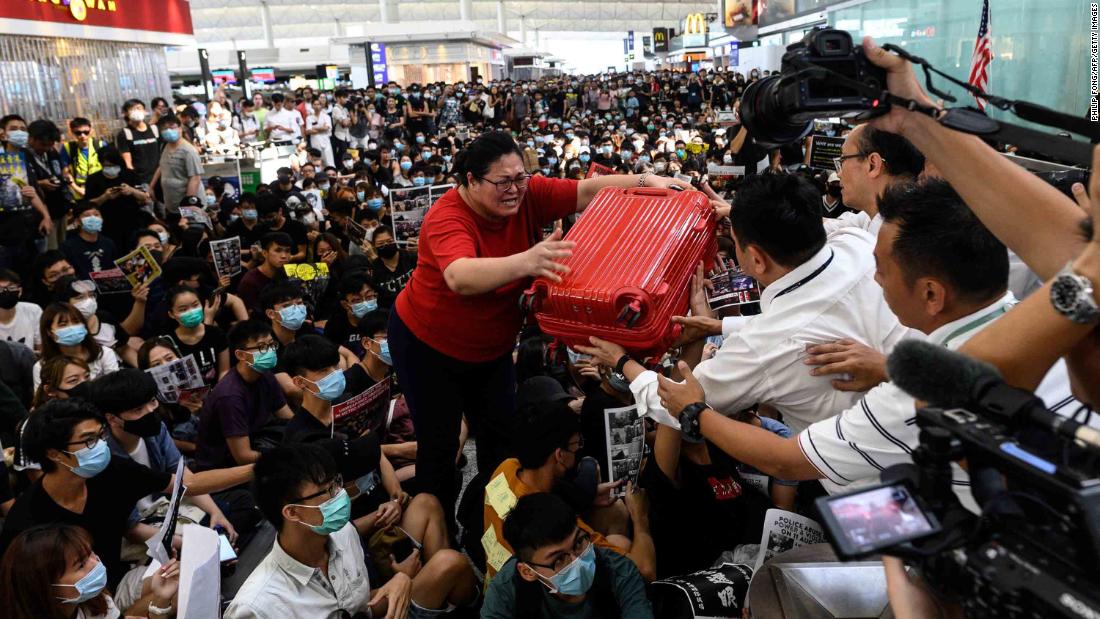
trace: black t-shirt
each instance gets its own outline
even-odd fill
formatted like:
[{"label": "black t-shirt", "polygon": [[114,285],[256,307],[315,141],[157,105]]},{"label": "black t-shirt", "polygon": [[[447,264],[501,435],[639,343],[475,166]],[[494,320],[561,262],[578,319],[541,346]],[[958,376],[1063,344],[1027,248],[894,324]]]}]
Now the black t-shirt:
[{"label": "black t-shirt", "polygon": [[325,326],[324,336],[333,343],[347,348],[358,357],[362,357],[364,351],[360,343],[357,327],[351,325],[346,312],[340,306],[331,316]]},{"label": "black t-shirt", "polygon": [[265,224],[260,236],[261,238],[265,233],[277,231],[287,233],[295,244],[294,254],[306,248],[308,240],[306,227],[301,223],[291,219],[286,218],[282,227],[277,229]]},{"label": "black t-shirt", "polygon": [[102,234],[98,235],[94,242],[88,242],[77,233],[68,235],[62,243],[60,249],[75,270],[78,277],[87,278],[89,273],[114,268],[114,260],[119,257],[115,242],[110,238]]},{"label": "black t-shirt", "polygon": [[283,437],[284,443],[309,442],[319,436],[330,436],[343,439],[347,437],[340,433],[333,433],[333,428],[324,424],[301,406],[294,406],[294,417],[287,423]]},{"label": "black t-shirt", "polygon": [[[129,195],[105,201],[98,207],[104,219],[102,233],[114,241],[117,247],[129,247],[132,235],[137,229],[145,227],[153,218],[141,208],[142,204]],[[134,171],[124,168],[116,178],[110,180],[100,171],[91,174],[85,184],[86,199],[94,199],[100,197],[109,189],[124,184],[135,188],[143,182]]]},{"label": "black t-shirt", "polygon": [[112,456],[109,464],[100,474],[86,481],[87,499],[83,513],[75,513],[57,504],[43,488],[41,479],[32,484],[15,502],[5,521],[0,540],[0,552],[4,551],[19,533],[36,525],[52,523],[64,523],[84,527],[92,537],[92,549],[106,565],[112,587],[123,577],[124,567],[120,559],[120,543],[128,525],[128,518],[138,500],[150,494],[165,491],[171,478],[171,474],[154,471],[129,459]]},{"label": "black t-shirt", "polygon": [[373,276],[371,285],[378,294],[378,303],[380,308],[385,309],[391,308],[397,296],[410,279],[416,266],[416,257],[402,249],[398,251],[399,258],[395,270],[391,271],[384,263],[381,258],[376,258],[372,265]]},{"label": "black t-shirt", "polygon": [[[762,532],[764,516],[771,503],[766,497],[746,486],[737,473],[734,463],[718,449],[708,443],[711,465],[698,465],[681,456],[679,464],[680,488],[676,488],[651,457],[643,473],[643,483],[651,498],[651,528],[658,555],[662,558],[658,566],[658,578],[688,573],[709,567],[721,553],[743,543],[758,543]],[[706,543],[685,540],[685,525],[693,531],[707,531]]]},{"label": "black t-shirt", "polygon": [[247,251],[252,245],[260,240],[264,231],[264,227],[257,222],[250,228],[247,227],[243,218],[229,224],[226,229],[225,238],[240,237],[242,250]]},{"label": "black t-shirt", "polygon": [[193,353],[195,361],[198,365],[204,381],[207,386],[212,386],[217,382],[218,376],[217,358],[220,353],[228,348],[228,341],[221,329],[215,326],[205,325],[203,338],[195,344],[184,343],[175,332],[168,334],[177,345],[181,358]]},{"label": "black t-shirt", "polygon": [[[151,183],[155,170],[159,167],[161,148],[157,134],[153,128],[147,125],[146,131],[139,131],[129,126],[119,130],[116,136],[115,142],[120,152],[124,153],[129,152],[131,157],[131,168],[135,172],[141,183],[147,184]],[[131,137],[126,137],[128,132]]]},{"label": "black t-shirt", "polygon": [[[0,245],[9,246],[29,242],[33,227],[40,217],[28,201],[23,198],[19,192],[9,192],[0,195]],[[13,160],[23,158],[23,174],[15,173],[11,176],[26,176],[26,184],[32,187],[36,186],[37,179],[34,165],[29,162],[34,156],[26,149],[20,149],[16,153],[8,152],[0,145],[0,152],[7,160],[7,165],[18,166]]]}]

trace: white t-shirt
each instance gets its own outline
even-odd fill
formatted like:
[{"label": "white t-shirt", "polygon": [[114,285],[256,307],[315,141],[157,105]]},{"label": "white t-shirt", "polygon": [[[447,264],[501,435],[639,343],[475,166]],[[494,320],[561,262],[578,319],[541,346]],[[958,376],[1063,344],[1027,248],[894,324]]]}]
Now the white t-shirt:
[{"label": "white t-shirt", "polygon": [[[128,453],[132,460],[148,468],[151,468],[151,461],[146,443],[144,439],[139,439],[135,450]],[[146,509],[154,503],[155,499],[154,495],[148,495],[138,500],[136,508],[139,513],[144,513]]]},{"label": "white t-shirt", "polygon": [[41,344],[39,325],[43,309],[36,304],[25,302],[17,302],[15,309],[15,313],[11,322],[6,324],[0,321],[0,340],[22,343],[32,350],[39,349]]}]

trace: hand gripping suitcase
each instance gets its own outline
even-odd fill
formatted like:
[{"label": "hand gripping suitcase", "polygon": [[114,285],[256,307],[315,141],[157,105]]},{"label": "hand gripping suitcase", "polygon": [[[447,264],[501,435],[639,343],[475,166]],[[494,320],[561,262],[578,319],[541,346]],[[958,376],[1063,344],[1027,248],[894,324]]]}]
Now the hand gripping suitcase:
[{"label": "hand gripping suitcase", "polygon": [[676,339],[683,328],[671,322],[672,315],[684,315],[688,308],[691,277],[701,259],[709,271],[717,252],[716,218],[707,197],[702,192],[647,188],[608,188],[600,191],[564,239],[576,242],[572,256],[563,262],[571,269],[558,284],[544,278],[536,278],[521,300],[526,310],[533,310],[542,332],[560,339],[568,346],[589,345],[590,335],[617,343],[641,358],[662,355]]}]

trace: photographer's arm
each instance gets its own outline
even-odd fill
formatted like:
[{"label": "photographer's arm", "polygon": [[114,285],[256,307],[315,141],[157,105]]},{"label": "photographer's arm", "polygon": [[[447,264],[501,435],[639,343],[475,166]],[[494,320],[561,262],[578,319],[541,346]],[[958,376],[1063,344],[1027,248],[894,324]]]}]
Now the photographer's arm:
[{"label": "photographer's arm", "polygon": [[[1081,250],[1082,244],[1075,233],[1082,218],[1080,211],[1070,199],[1026,170],[999,154],[977,137],[947,129],[928,116],[895,106],[888,114],[871,121],[871,125],[883,130],[901,134],[917,147],[959,194],[985,225],[1043,279],[1049,279]],[[867,37],[864,41],[864,48],[870,61],[887,70],[888,89],[895,95],[915,100],[925,105],[933,105],[918,83],[909,62],[883,49]]]}]

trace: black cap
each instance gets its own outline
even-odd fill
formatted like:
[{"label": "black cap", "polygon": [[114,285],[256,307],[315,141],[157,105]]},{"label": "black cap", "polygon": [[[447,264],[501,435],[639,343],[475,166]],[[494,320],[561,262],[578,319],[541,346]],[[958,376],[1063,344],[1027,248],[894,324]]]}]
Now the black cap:
[{"label": "black cap", "polygon": [[517,409],[521,410],[527,406],[560,401],[570,401],[576,398],[567,393],[558,381],[548,376],[536,376],[528,379],[521,384],[517,392]]},{"label": "black cap", "polygon": [[179,206],[184,207],[203,207],[203,201],[199,197],[195,196],[185,196],[180,202]]}]

